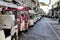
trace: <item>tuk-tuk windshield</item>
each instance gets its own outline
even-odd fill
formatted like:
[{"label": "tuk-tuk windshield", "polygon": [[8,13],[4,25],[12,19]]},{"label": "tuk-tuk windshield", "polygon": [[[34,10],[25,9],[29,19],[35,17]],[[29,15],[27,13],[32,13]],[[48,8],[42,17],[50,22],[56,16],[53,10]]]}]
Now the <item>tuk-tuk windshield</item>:
[{"label": "tuk-tuk windshield", "polygon": [[6,15],[10,15],[14,13],[11,11],[6,11],[5,13]]}]

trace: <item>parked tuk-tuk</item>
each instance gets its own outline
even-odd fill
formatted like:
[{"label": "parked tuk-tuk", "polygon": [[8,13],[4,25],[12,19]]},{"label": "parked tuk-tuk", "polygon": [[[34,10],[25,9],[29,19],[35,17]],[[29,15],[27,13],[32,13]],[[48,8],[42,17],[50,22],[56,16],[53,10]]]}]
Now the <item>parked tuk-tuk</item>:
[{"label": "parked tuk-tuk", "polygon": [[[3,11],[4,9],[3,8],[7,7],[12,8],[16,8],[17,6],[13,4],[1,1],[0,2],[0,6],[2,6],[2,11],[0,13],[0,37],[1,35],[0,40],[18,40],[18,27],[16,23],[15,25],[16,20],[15,22],[15,15],[13,14],[13,10],[7,10]],[[14,6],[13,7],[13,5],[14,5]]]},{"label": "parked tuk-tuk", "polygon": [[37,23],[37,18],[36,14],[38,14],[33,10],[29,10],[30,18],[30,22],[29,26],[33,26],[36,21]]},{"label": "parked tuk-tuk", "polygon": [[18,25],[20,31],[26,31],[28,29],[30,17],[29,19],[29,11],[28,7],[24,6],[18,6],[18,8],[17,9],[20,21],[19,27]]},{"label": "parked tuk-tuk", "polygon": [[14,9],[15,8],[5,8],[6,13],[9,12],[11,12],[11,9],[13,11],[18,25],[18,32],[27,30],[29,25],[29,19],[30,21],[29,14],[29,10],[28,12],[29,9],[25,6],[18,6],[18,7]]}]

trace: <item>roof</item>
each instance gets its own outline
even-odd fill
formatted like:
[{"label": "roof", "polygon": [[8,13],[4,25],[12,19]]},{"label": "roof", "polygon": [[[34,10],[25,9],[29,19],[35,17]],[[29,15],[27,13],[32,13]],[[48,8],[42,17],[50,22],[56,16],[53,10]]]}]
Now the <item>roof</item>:
[{"label": "roof", "polygon": [[29,10],[29,8],[25,6],[19,6],[16,8],[10,8],[6,7],[5,10],[19,10],[17,11]]},{"label": "roof", "polygon": [[18,5],[17,10],[22,10],[20,11],[24,10],[28,10],[30,9],[26,6],[19,6]]}]

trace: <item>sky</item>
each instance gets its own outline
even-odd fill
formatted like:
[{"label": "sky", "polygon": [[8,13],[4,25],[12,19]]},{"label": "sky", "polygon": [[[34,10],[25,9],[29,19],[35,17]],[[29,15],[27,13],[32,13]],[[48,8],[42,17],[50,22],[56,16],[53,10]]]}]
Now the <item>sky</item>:
[{"label": "sky", "polygon": [[43,2],[47,4],[49,4],[49,0],[39,0],[39,2]]},{"label": "sky", "polygon": [[[48,7],[49,6],[40,6],[40,8],[42,8],[46,14],[47,14],[49,10]],[[49,0],[39,0],[39,2],[44,2],[45,4],[49,4]]]}]

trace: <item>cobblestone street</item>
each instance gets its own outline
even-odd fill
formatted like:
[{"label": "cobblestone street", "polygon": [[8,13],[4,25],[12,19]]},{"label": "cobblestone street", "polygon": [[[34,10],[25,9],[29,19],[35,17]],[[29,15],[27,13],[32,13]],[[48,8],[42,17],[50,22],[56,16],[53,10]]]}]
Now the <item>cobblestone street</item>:
[{"label": "cobblestone street", "polygon": [[60,40],[60,0],[0,0],[0,40]]},{"label": "cobblestone street", "polygon": [[[29,28],[28,32],[25,33],[23,33],[19,35],[19,40],[59,40],[55,33],[53,32],[53,30],[51,30],[50,26],[47,24],[50,23],[49,21],[52,21],[51,19],[48,19],[48,18],[43,18],[37,22],[33,27]],[[48,22],[48,23],[47,22]]]}]

